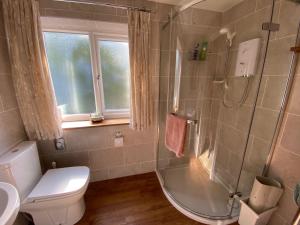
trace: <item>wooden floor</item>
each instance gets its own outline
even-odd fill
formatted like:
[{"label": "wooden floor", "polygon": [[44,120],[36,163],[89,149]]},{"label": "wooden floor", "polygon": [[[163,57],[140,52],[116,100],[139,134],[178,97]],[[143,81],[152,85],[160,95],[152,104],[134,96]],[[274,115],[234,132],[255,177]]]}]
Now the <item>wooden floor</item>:
[{"label": "wooden floor", "polygon": [[165,197],[162,191],[158,180],[155,173],[146,174],[111,180],[92,183],[89,185],[86,195],[86,212],[82,220],[77,223],[77,225],[157,225],[201,225],[201,223],[196,222],[186,217],[175,209],[168,201]]}]

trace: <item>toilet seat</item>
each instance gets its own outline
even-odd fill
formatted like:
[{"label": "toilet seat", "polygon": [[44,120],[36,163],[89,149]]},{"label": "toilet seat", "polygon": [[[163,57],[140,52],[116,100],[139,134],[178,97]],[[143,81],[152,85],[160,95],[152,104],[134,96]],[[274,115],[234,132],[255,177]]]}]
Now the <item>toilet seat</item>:
[{"label": "toilet seat", "polygon": [[38,183],[27,197],[25,201],[26,203],[30,203],[57,199],[69,197],[75,195],[79,195],[86,190],[89,182],[89,168],[84,166],[77,167],[70,167],[55,169],[48,170],[43,176]]}]

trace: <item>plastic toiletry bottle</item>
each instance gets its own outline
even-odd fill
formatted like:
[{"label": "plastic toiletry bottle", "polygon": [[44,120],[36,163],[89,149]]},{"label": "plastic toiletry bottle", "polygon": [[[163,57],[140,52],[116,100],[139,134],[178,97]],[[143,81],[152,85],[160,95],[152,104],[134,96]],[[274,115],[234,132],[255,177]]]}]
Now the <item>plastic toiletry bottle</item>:
[{"label": "plastic toiletry bottle", "polygon": [[192,55],[192,60],[197,60],[199,55],[199,45],[200,47],[199,43],[197,43],[194,48]]},{"label": "plastic toiletry bottle", "polygon": [[199,56],[199,60],[202,61],[206,60],[207,54],[208,43],[207,41],[203,41],[202,44]]}]

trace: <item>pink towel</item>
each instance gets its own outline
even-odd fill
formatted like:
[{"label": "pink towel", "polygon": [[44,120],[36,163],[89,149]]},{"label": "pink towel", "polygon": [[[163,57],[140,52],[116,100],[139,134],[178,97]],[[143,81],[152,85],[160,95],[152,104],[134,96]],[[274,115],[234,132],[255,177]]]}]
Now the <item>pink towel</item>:
[{"label": "pink towel", "polygon": [[178,158],[183,156],[184,146],[186,134],[187,124],[187,120],[178,116],[172,114],[168,114],[167,117],[166,121],[165,142],[166,147],[171,151],[175,153]]}]

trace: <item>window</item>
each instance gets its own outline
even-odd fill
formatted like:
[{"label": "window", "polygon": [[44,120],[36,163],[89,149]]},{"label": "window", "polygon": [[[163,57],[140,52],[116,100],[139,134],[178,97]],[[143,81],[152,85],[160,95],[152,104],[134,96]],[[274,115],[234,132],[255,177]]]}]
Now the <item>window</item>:
[{"label": "window", "polygon": [[129,117],[130,99],[130,81],[129,50],[127,37],[114,35],[112,36],[88,32],[44,31],[45,46],[54,88],[58,105],[63,115],[64,121],[85,120],[89,119],[89,114],[97,111],[103,114],[107,118],[116,118]]}]

